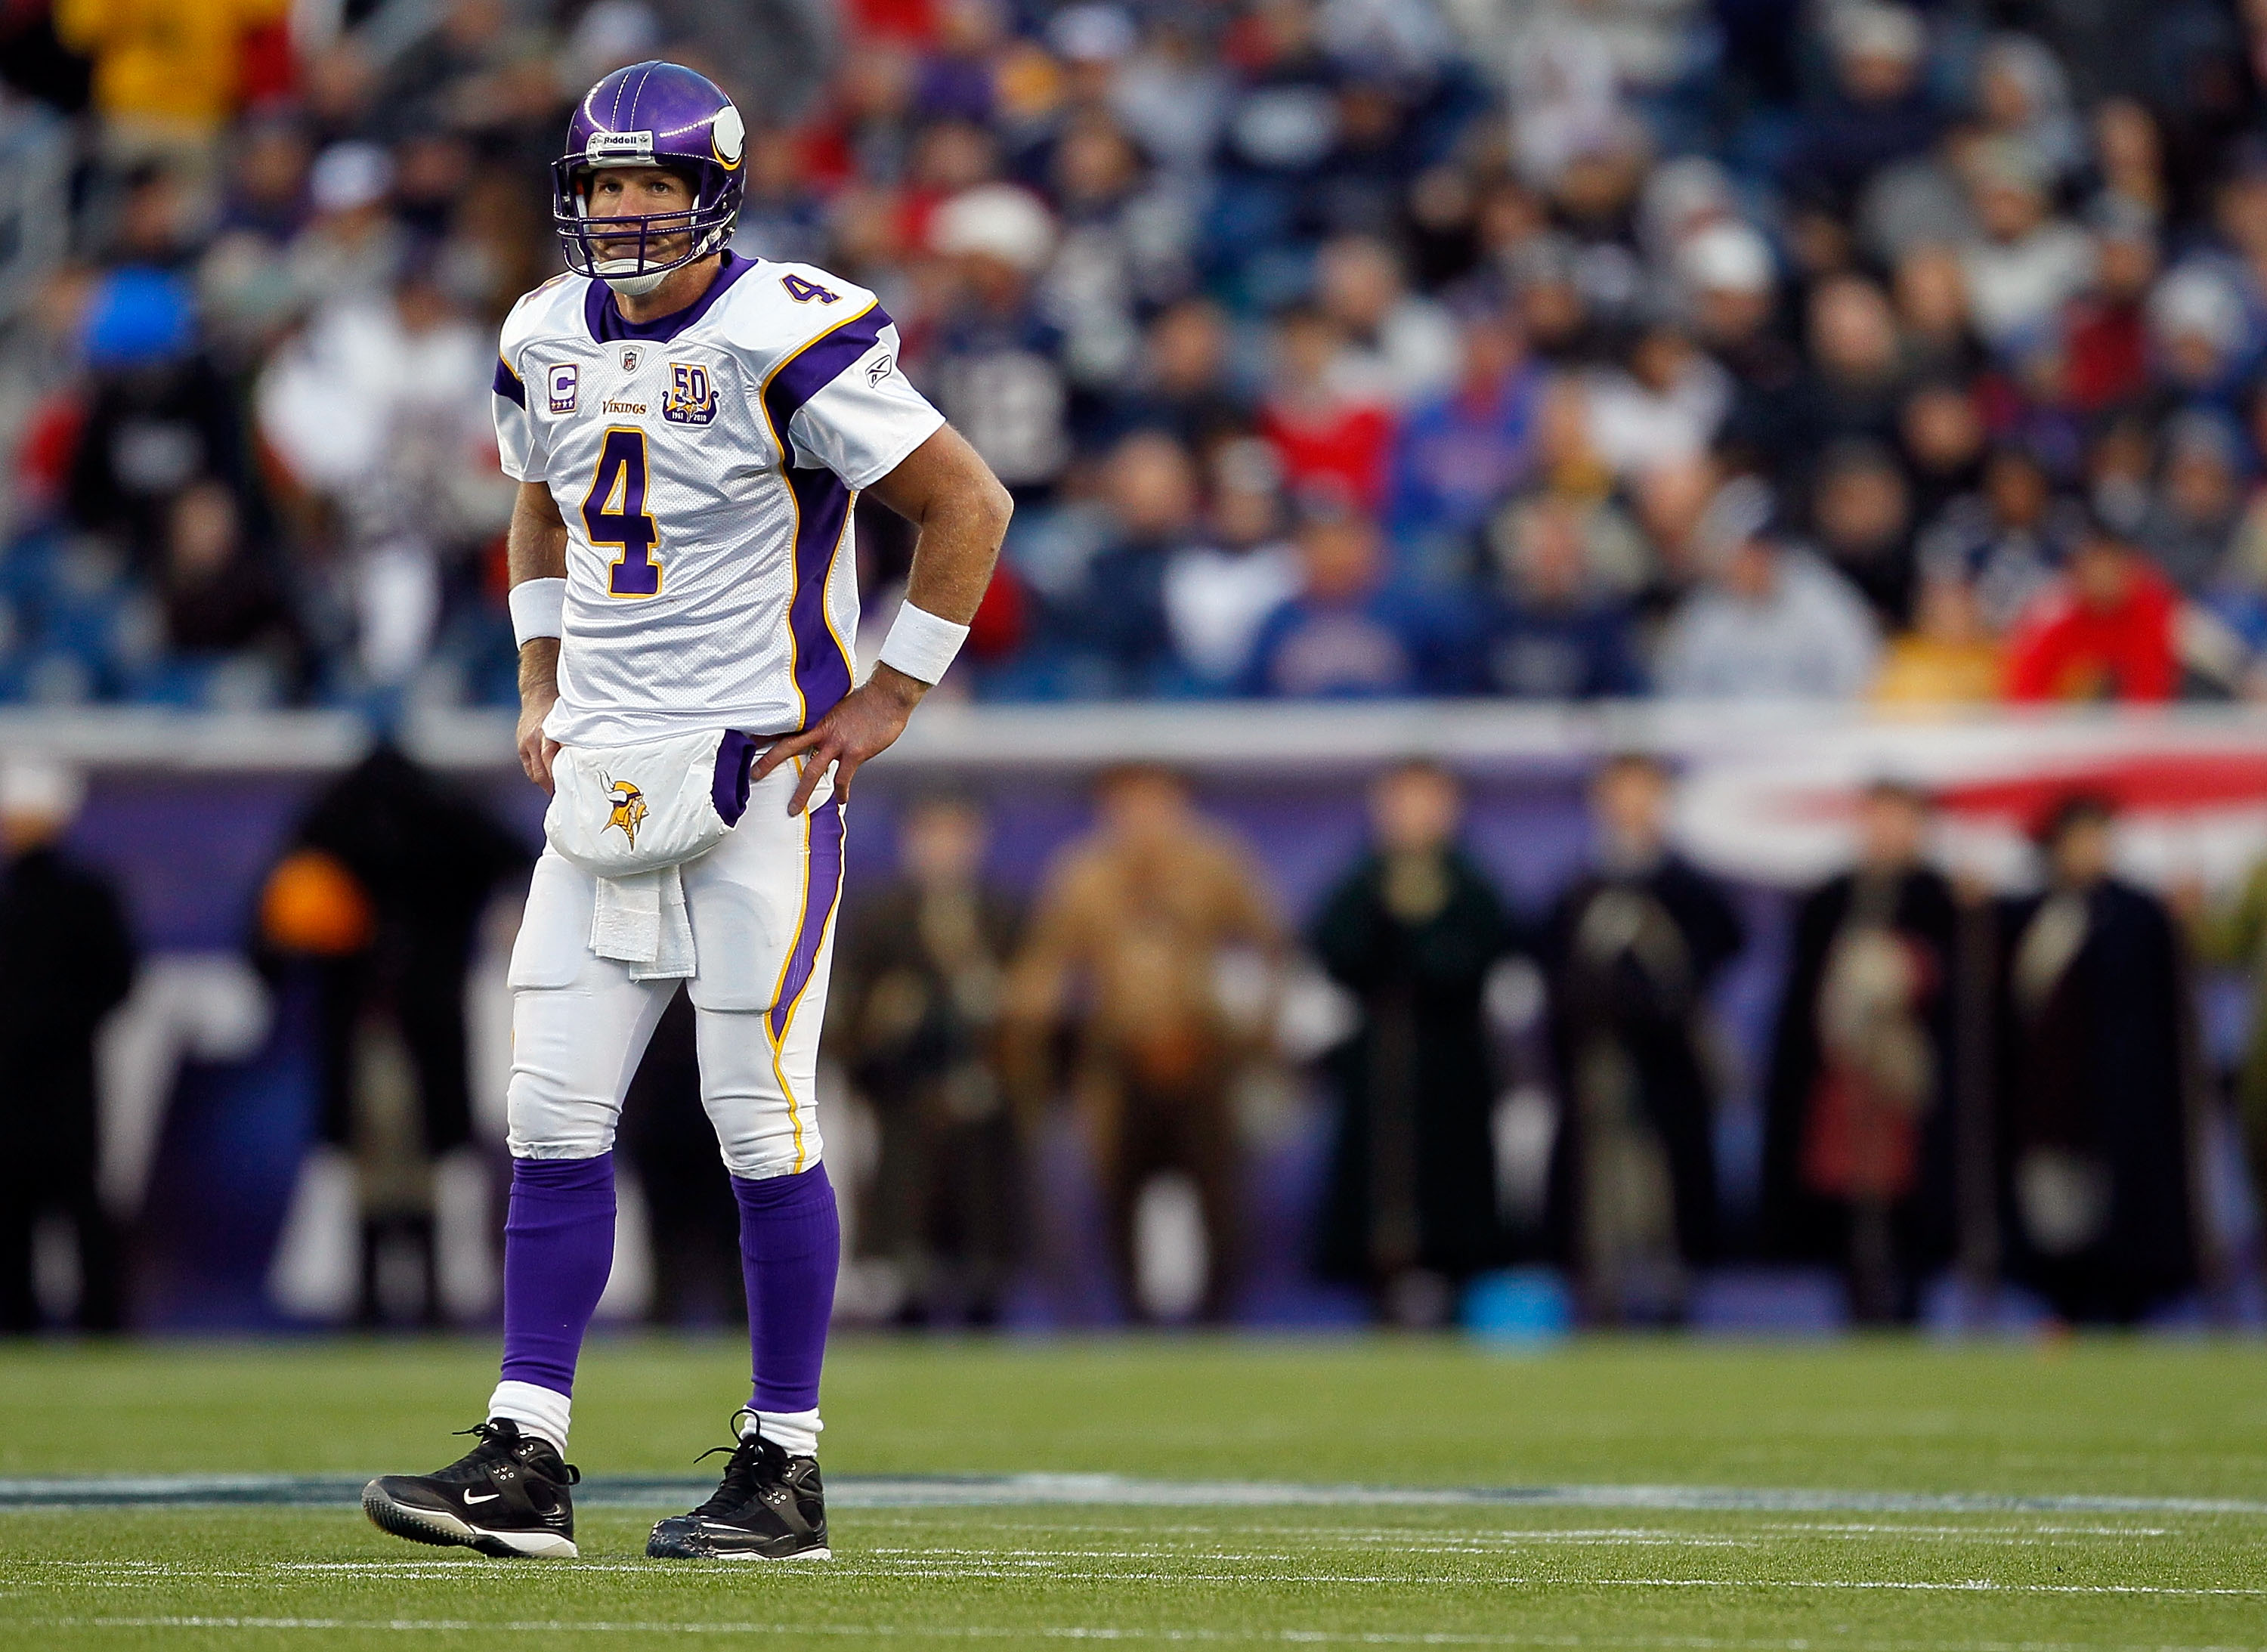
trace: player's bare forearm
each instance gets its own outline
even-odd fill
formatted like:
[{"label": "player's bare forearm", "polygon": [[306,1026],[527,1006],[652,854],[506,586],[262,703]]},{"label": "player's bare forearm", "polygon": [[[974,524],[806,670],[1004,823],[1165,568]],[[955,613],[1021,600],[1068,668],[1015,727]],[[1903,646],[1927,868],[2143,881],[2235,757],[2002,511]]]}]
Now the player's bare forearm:
[{"label": "player's bare forearm", "polygon": [[969,623],[987,591],[1013,510],[1009,493],[966,440],[949,425],[941,428],[872,487],[871,492],[919,530],[906,599],[927,612],[957,624]]},{"label": "player's bare forearm", "polygon": [[[927,612],[964,626],[972,618],[988,586],[1013,508],[1008,492],[964,437],[947,426],[939,429],[870,490],[919,530],[906,600]],[[833,767],[838,796],[847,797],[855,771],[896,740],[929,685],[884,664],[811,728],[770,746],[754,768],[759,781],[791,759],[803,759],[800,782],[788,806],[790,814],[803,813],[821,778]]]},{"label": "player's bare forearm", "polygon": [[[543,723],[558,696],[557,672],[560,642],[558,638],[532,638],[520,649],[518,682],[522,702],[517,733],[517,751],[527,775],[547,791],[553,788],[552,766],[560,745],[543,733]],[[567,528],[548,488],[544,483],[525,482],[520,485],[507,536],[508,582],[514,587],[529,579],[564,577]]]}]

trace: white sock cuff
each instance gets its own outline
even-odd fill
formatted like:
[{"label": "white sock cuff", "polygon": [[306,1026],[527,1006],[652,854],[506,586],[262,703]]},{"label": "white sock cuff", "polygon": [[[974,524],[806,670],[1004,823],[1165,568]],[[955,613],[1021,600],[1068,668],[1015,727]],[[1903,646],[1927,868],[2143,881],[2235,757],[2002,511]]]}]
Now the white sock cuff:
[{"label": "white sock cuff", "polygon": [[818,1435],[824,1426],[816,1408],[796,1413],[750,1412],[744,1417],[741,1428],[743,1439],[759,1428],[763,1437],[781,1446],[790,1456],[816,1457]]},{"label": "white sock cuff", "polygon": [[487,1416],[511,1420],[525,1432],[535,1435],[550,1443],[563,1457],[567,1450],[571,1413],[571,1397],[536,1384],[506,1379],[500,1382],[491,1395]]}]

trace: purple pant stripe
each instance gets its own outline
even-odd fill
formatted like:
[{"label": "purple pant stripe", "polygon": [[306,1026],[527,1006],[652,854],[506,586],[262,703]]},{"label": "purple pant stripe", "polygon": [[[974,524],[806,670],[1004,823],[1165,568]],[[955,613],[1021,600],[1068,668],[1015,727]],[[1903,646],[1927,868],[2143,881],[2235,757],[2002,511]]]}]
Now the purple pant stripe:
[{"label": "purple pant stripe", "polygon": [[811,811],[805,897],[802,919],[774,1006],[770,1010],[769,1024],[774,1041],[784,1039],[795,1006],[811,977],[840,886],[845,830],[840,797],[831,797]]}]

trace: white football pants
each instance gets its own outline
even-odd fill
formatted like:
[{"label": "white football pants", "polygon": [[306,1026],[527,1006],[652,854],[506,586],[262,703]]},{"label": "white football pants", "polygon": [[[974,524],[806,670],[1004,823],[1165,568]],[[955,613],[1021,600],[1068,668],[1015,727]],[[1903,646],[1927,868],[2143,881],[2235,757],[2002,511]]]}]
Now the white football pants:
[{"label": "white football pants", "polygon": [[[748,1180],[799,1173],[820,1160],[822,1146],[814,1105],[815,1076],[842,874],[843,809],[826,782],[807,815],[790,818],[785,807],[798,779],[791,762],[753,786],[744,818],[718,846],[680,867],[695,949],[697,973],[686,984],[695,1009],[702,1099],[729,1171]],[[598,958],[589,948],[596,879],[547,848],[538,862],[509,973],[514,992],[513,1061],[508,1093],[509,1149],[515,1157],[577,1160],[611,1150],[627,1086],[679,980],[634,981],[626,963]]]}]

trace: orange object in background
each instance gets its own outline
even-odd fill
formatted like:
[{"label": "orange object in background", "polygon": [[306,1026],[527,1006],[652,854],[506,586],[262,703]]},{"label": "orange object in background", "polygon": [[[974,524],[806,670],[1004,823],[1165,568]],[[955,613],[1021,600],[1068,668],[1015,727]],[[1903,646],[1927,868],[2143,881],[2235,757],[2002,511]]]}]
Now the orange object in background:
[{"label": "orange object in background", "polygon": [[359,882],[336,857],[318,849],[304,848],[287,856],[272,870],[260,897],[260,928],[268,943],[282,951],[327,957],[341,956],[366,948],[374,936],[375,917],[370,899]]}]

